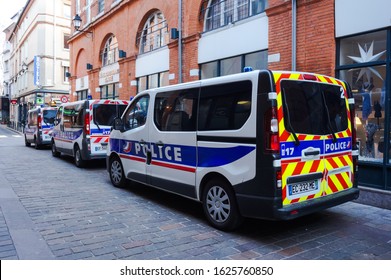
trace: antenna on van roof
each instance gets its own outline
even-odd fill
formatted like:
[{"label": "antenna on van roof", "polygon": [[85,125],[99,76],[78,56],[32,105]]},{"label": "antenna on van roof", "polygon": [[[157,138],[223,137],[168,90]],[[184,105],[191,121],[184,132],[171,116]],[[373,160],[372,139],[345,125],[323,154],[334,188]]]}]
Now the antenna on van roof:
[{"label": "antenna on van roof", "polygon": [[243,72],[249,72],[253,71],[253,68],[249,66],[243,68]]}]

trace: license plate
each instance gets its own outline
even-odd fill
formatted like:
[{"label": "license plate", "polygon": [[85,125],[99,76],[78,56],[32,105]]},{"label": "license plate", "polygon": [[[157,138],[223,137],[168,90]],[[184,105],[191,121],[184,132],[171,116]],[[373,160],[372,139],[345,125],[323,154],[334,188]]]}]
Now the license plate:
[{"label": "license plate", "polygon": [[317,191],[319,187],[318,184],[318,180],[314,180],[316,181],[302,182],[296,184],[292,184],[288,185],[288,188],[289,196],[292,196],[302,194],[304,193]]},{"label": "license plate", "polygon": [[95,150],[96,152],[101,151],[106,151],[107,149],[107,145],[103,146],[95,146]]}]

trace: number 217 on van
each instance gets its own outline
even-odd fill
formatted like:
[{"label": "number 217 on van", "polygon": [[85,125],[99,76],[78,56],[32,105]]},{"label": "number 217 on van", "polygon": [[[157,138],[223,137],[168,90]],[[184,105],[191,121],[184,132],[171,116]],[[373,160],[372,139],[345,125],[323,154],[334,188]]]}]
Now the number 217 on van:
[{"label": "number 217 on van", "polygon": [[201,202],[207,220],[215,227],[222,230],[233,230],[239,226],[244,217],[278,220],[292,219],[331,207],[357,198],[359,194],[357,186],[357,150],[354,119],[354,100],[348,84],[332,77],[309,73],[260,70],[147,90],[138,94],[128,106],[121,118],[116,119],[110,138],[107,154],[107,167],[112,184],[118,187],[124,187],[128,181],[135,181]]}]

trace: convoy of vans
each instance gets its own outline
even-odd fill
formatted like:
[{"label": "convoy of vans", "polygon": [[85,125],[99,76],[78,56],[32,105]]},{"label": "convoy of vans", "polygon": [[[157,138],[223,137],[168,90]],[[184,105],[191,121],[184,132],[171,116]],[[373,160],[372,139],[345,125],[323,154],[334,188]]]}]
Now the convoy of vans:
[{"label": "convoy of vans", "polygon": [[89,160],[96,159],[101,159],[106,157],[106,151],[111,127],[115,118],[121,116],[128,104],[128,101],[118,100],[82,100],[63,104],[59,107],[55,118],[53,131],[51,137],[51,148],[53,157],[58,157],[63,153],[72,156],[77,167],[84,167]]},{"label": "convoy of vans", "polygon": [[25,127],[24,126],[25,145],[29,147],[32,144],[34,144],[35,148],[38,149],[43,146],[51,144],[51,133],[54,126],[54,122],[57,110],[57,107],[37,107],[28,111],[27,116],[27,121]]},{"label": "convoy of vans", "polygon": [[89,100],[66,103],[59,107],[54,121],[55,126],[51,135],[52,154],[57,157],[61,152],[73,156],[78,167],[84,166],[86,160],[105,157],[110,180],[115,187],[124,187],[133,181],[174,193],[200,202],[209,223],[220,230],[233,230],[240,225],[244,217],[278,220],[288,220],[331,207],[357,198],[359,194],[357,183],[357,163],[358,155],[354,117],[354,99],[347,83],[331,77],[308,73],[261,70],[147,90],[140,93],[130,102],[115,100]]}]

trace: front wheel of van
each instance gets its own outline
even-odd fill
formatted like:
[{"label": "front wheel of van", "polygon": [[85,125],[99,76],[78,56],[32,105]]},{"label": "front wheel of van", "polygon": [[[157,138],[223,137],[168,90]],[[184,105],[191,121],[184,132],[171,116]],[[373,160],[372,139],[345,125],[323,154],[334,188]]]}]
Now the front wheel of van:
[{"label": "front wheel of van", "polygon": [[121,188],[125,187],[126,183],[126,180],[122,164],[120,160],[117,156],[114,156],[110,159],[109,164],[109,171],[110,179],[112,183],[115,187]]},{"label": "front wheel of van", "polygon": [[209,222],[216,228],[226,231],[230,231],[235,229],[242,223],[242,218],[239,212],[234,193],[231,186],[223,180],[211,180],[206,184],[203,192],[202,201],[204,212]]},{"label": "front wheel of van", "polygon": [[77,145],[75,148],[74,155],[75,165],[80,168],[84,167],[86,164],[86,163],[82,158],[81,152],[79,147]]}]

